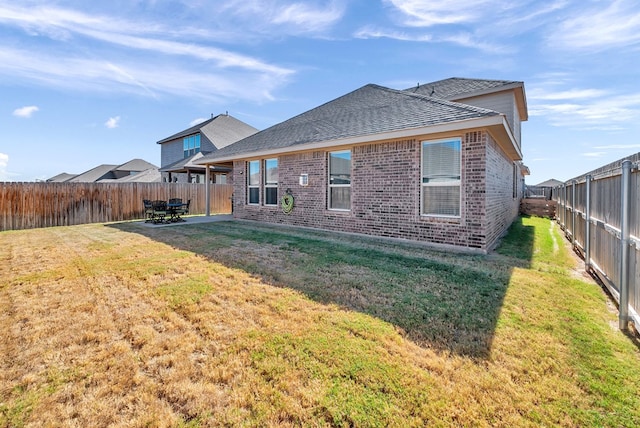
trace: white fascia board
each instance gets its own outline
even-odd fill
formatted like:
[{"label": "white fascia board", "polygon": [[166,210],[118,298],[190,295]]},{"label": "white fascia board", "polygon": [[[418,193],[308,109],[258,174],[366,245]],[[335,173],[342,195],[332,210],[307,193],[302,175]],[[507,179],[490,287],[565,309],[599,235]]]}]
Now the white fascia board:
[{"label": "white fascia board", "polygon": [[212,164],[231,161],[239,159],[258,158],[280,154],[314,150],[318,150],[342,146],[349,146],[378,141],[398,139],[433,134],[449,132],[461,131],[469,129],[480,128],[495,126],[504,126],[508,129],[509,128],[504,115],[487,116],[489,117],[469,119],[425,127],[406,129],[375,134],[371,134],[353,137],[301,144],[294,145],[273,149],[259,151],[245,152],[209,160],[201,159],[196,163],[200,165]]},{"label": "white fascia board", "polygon": [[522,153],[520,148],[518,145],[506,118],[504,115],[501,115],[503,124],[500,126],[493,125],[488,127],[489,132],[500,147],[501,146],[506,153],[511,156],[513,160],[519,161],[523,159]]}]

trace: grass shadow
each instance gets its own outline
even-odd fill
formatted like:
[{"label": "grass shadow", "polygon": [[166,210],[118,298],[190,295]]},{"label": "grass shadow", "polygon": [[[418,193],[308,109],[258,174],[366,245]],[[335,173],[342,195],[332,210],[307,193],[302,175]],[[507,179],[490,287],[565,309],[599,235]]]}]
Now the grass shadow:
[{"label": "grass shadow", "polygon": [[290,288],[304,294],[314,301],[364,313],[391,323],[407,338],[422,346],[475,358],[486,358],[489,354],[496,326],[513,267],[528,266],[533,255],[534,229],[523,225],[519,218],[511,227],[496,254],[485,256],[437,251],[418,245],[391,242],[375,238],[249,222],[227,222],[187,225],[170,228],[145,228],[135,224],[127,223],[108,225],[129,232],[134,232],[179,249],[196,253],[214,262],[245,271],[274,286]]}]

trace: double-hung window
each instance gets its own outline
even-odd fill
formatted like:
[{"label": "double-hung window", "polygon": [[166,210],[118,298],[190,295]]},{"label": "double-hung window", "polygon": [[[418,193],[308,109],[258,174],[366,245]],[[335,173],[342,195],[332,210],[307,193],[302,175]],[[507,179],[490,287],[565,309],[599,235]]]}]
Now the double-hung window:
[{"label": "double-hung window", "polygon": [[260,204],[260,160],[248,161],[247,187],[248,199],[249,204]]},{"label": "double-hung window", "polygon": [[193,134],[195,135],[188,136],[183,138],[183,146],[184,158],[186,158],[200,152],[201,145],[201,141],[200,134]]},{"label": "double-hung window", "polygon": [[446,216],[460,217],[461,199],[460,195],[461,175],[461,139],[457,138],[443,140],[422,142],[422,157],[421,210],[423,215]]},{"label": "double-hung window", "polygon": [[264,205],[278,205],[278,159],[266,159],[264,162]]},{"label": "double-hung window", "polygon": [[351,151],[340,151],[336,152],[330,152],[328,166],[329,174],[328,205],[329,209],[342,210],[350,210],[351,162]]}]

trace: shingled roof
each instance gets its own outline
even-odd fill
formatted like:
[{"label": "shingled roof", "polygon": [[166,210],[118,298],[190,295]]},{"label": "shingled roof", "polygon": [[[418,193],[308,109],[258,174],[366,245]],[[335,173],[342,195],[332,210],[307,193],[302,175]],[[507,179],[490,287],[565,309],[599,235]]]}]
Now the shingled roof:
[{"label": "shingled roof", "polygon": [[217,149],[222,148],[258,131],[257,129],[227,114],[221,114],[199,123],[189,128],[172,135],[157,142],[157,144],[162,144],[194,134],[199,133],[209,140]]},{"label": "shingled roof", "polygon": [[253,152],[275,151],[295,151],[310,143],[332,141],[426,127],[467,120],[501,115],[495,111],[453,102],[416,93],[391,89],[373,84],[369,84],[354,91],[248,137],[205,156],[196,163],[201,164],[217,160],[227,160],[240,157]]},{"label": "shingled roof", "polygon": [[523,82],[516,81],[460,78],[455,77],[424,84],[420,84],[414,87],[405,90],[409,92],[450,100],[455,100],[485,94],[483,93],[494,92],[500,88],[509,89],[516,86],[522,86]]}]

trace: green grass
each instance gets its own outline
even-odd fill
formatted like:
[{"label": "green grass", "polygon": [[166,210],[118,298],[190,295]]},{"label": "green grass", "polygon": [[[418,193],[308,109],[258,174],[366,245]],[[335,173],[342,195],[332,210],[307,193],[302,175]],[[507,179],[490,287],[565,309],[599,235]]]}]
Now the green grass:
[{"label": "green grass", "polygon": [[0,234],[0,248],[6,249],[0,269],[0,328],[7,333],[0,338],[0,426],[35,426],[57,421],[62,425],[203,426],[640,426],[640,355],[638,341],[615,330],[616,318],[599,286],[575,274],[576,263],[559,231],[548,220],[524,217],[515,222],[496,253],[486,256],[440,252],[420,246],[324,232],[237,222],[146,228],[134,224],[77,226]]}]

